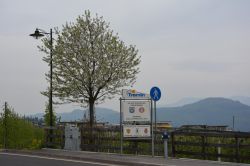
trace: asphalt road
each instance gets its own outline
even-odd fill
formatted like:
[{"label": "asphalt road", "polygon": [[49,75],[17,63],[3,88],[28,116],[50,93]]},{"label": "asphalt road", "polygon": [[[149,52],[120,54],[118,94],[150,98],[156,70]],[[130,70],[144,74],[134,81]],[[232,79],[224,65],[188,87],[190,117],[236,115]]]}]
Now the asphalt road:
[{"label": "asphalt road", "polygon": [[[19,153],[14,151],[12,152],[0,151],[0,166],[122,166],[129,165],[127,166],[138,165],[143,166],[147,165],[164,166],[250,166],[249,164],[222,162],[204,160],[188,159],[172,159],[166,160],[160,157],[155,157],[153,158],[149,156],[135,156],[111,154],[91,152],[75,151],[54,150],[44,149],[46,150],[34,151],[30,151],[30,153],[23,151],[19,151]],[[45,157],[50,156],[52,157]]]},{"label": "asphalt road", "polygon": [[50,157],[45,157],[29,155],[16,154],[0,153],[0,166],[119,166],[121,165],[116,165],[101,163],[85,161],[72,160],[66,159],[62,159]]}]

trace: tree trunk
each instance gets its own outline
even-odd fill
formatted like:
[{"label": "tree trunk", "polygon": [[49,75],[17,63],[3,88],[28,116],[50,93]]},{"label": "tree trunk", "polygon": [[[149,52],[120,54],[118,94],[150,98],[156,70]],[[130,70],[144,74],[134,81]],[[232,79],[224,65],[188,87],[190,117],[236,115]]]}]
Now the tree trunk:
[{"label": "tree trunk", "polygon": [[89,127],[90,131],[89,133],[90,135],[89,134],[90,144],[94,144],[93,130],[94,124],[94,101],[91,101],[90,99],[89,104],[89,123],[90,127],[89,125],[90,129]]},{"label": "tree trunk", "polygon": [[90,101],[89,104],[89,120],[91,131],[93,129],[94,123],[94,101]]}]

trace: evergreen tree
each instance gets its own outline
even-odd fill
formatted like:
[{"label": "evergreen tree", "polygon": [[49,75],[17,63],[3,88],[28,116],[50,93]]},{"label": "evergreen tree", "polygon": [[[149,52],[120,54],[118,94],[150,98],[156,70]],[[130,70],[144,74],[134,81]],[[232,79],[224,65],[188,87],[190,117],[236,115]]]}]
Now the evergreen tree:
[{"label": "evergreen tree", "polygon": [[[50,104],[46,103],[46,107],[44,117],[44,121],[46,126],[50,126],[50,116],[49,109],[49,105]],[[55,126],[56,122],[56,116],[54,110],[54,108],[52,108],[52,126]]]},{"label": "evergreen tree", "polygon": [[15,112],[14,113],[14,109],[10,107],[6,102],[3,109],[3,111],[0,115],[0,138],[1,136],[0,143],[0,149],[1,147],[8,148],[13,148],[17,149],[24,148],[41,148],[43,142],[44,134],[43,129],[39,128],[35,126],[30,122],[26,120],[20,116]]}]

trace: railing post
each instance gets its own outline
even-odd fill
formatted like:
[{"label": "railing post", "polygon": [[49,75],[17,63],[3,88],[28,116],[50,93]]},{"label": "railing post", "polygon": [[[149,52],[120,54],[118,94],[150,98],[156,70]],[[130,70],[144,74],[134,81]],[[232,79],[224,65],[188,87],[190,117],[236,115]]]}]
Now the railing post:
[{"label": "railing post", "polygon": [[240,153],[239,155],[240,151],[240,141],[238,137],[236,135],[235,139],[236,149],[235,154],[236,162],[239,163],[240,161]]},{"label": "railing post", "polygon": [[205,140],[205,136],[203,136],[205,135],[201,136],[202,142],[202,152],[201,153],[204,160],[206,159],[206,154],[205,147],[206,145]]},{"label": "railing post", "polygon": [[174,132],[171,132],[171,141],[172,153],[172,157],[176,157],[176,153],[175,144],[175,139]]},{"label": "railing post", "polygon": [[218,157],[217,158],[218,161],[221,161],[221,142],[220,137],[218,141],[217,153]]},{"label": "railing post", "polygon": [[61,136],[60,140],[61,138],[61,149],[64,149],[65,139],[65,128],[63,127],[60,128],[61,133],[60,138]]}]

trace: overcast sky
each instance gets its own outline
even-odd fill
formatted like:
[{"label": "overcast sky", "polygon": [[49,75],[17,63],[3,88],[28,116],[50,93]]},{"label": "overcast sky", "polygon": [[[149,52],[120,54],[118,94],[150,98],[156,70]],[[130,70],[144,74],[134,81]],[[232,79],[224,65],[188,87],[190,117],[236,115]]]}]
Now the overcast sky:
[{"label": "overcast sky", "polygon": [[[77,16],[83,14],[88,8],[93,14],[97,13],[110,23],[111,27],[127,45],[132,44],[136,45],[141,56],[140,73],[134,88],[147,94],[152,86],[158,86],[162,91],[162,98],[158,105],[165,105],[179,100],[186,97],[196,97],[200,98],[213,97],[250,96],[250,0],[244,0],[129,0],[76,0],[72,1],[64,0],[44,0],[40,1],[32,0],[0,0],[0,102],[2,106],[6,100],[19,114],[31,114],[44,111],[45,103],[48,99],[40,94],[48,85],[45,79],[44,75],[50,68],[42,61],[43,53],[38,51],[37,46],[41,44],[41,40],[36,40],[28,36],[38,27],[45,30],[55,27],[60,27],[67,22],[74,22]],[[119,106],[118,97],[99,106],[112,108],[118,110]],[[73,107],[57,107],[56,112],[72,111]]]}]

